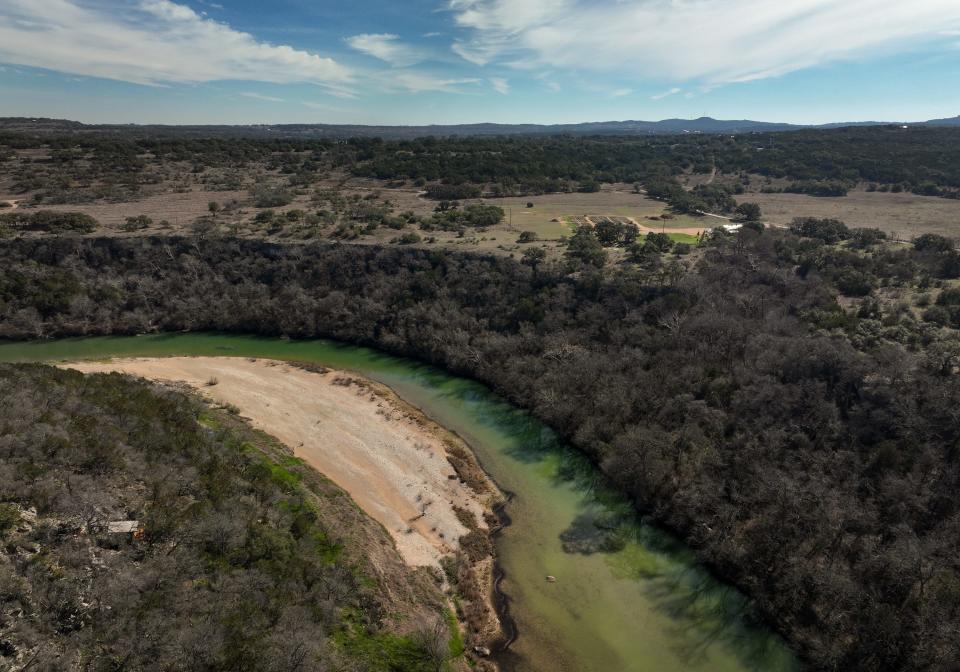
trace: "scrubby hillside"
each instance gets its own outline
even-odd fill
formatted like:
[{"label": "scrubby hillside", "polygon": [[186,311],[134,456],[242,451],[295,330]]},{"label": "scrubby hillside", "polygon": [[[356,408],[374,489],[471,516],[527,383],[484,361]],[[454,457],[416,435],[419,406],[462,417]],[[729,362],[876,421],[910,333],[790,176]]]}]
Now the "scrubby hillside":
[{"label": "scrubby hillside", "polygon": [[37,365],[0,365],[0,668],[14,670],[94,670],[421,671],[442,669],[449,652],[444,603],[433,577],[406,569],[383,529],[365,517],[342,491],[291,456],[287,450],[223,410],[208,408],[192,397],[119,375],[89,375]]}]

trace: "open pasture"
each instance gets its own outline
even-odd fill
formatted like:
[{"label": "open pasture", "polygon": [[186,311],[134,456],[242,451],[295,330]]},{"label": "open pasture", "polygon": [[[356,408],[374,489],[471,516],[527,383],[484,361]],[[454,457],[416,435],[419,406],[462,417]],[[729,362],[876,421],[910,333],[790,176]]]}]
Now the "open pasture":
[{"label": "open pasture", "polygon": [[763,220],[771,225],[787,226],[796,217],[834,218],[843,221],[850,227],[865,227],[878,228],[906,239],[926,233],[931,233],[953,237],[960,237],[960,201],[902,193],[869,192],[857,190],[845,197],[825,198],[785,193],[771,194],[753,193],[739,197],[738,201],[759,203],[763,213]]}]

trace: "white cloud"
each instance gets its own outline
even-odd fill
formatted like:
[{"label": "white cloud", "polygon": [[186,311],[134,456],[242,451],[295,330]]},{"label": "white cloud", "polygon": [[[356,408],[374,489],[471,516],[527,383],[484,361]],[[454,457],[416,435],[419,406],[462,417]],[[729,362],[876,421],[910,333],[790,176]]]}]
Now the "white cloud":
[{"label": "white cloud", "polygon": [[550,81],[552,82],[547,82],[546,85],[551,91],[556,93],[561,91],[561,86],[556,82],[554,82]]},{"label": "white cloud", "polygon": [[245,80],[278,83],[304,82],[340,88],[351,79],[351,71],[333,59],[283,45],[268,44],[219,22],[204,17],[188,7],[168,0],[131,0],[122,4],[108,0],[3,0],[0,4],[0,61],[70,73],[151,85],[174,83],[197,83],[224,80]]},{"label": "white cloud", "polygon": [[359,34],[346,39],[347,44],[352,48],[386,62],[396,67],[405,67],[423,60],[423,56],[418,49],[400,42],[398,35],[390,34]]},{"label": "white cloud", "polygon": [[481,79],[471,78],[453,79],[438,77],[432,75],[414,72],[403,72],[391,76],[390,81],[409,92],[413,93],[430,92],[461,93],[463,85],[470,85],[480,83]]},{"label": "white cloud", "polygon": [[301,101],[303,106],[312,109],[322,111],[341,111],[339,108],[321,103],[310,101]]},{"label": "white cloud", "polygon": [[468,47],[456,41],[451,47],[451,50],[465,60],[475,65],[482,66],[486,65],[497,53],[496,49],[489,47],[483,47],[478,43],[477,47],[473,48]]},{"label": "white cloud", "polygon": [[450,0],[448,4],[458,26],[469,31],[469,37],[454,43],[453,50],[467,60],[479,64],[500,62],[522,67],[540,67],[634,75],[646,78],[662,77],[682,81],[718,84],[766,78],[842,59],[915,48],[920,43],[944,39],[944,33],[960,29],[960,3],[955,0],[795,0],[776,2],[769,0]]},{"label": "white cloud", "polygon": [[658,94],[651,96],[651,100],[661,100],[679,93],[683,90],[677,87],[675,87],[668,90]]},{"label": "white cloud", "polygon": [[633,89],[627,88],[620,88],[614,90],[609,93],[610,97],[614,98],[618,98],[627,96],[633,93]]},{"label": "white cloud", "polygon": [[510,86],[508,80],[504,78],[496,77],[491,77],[489,81],[494,90],[501,94],[507,95],[510,90]]},{"label": "white cloud", "polygon": [[267,102],[284,102],[284,99],[260,94],[255,92],[242,92],[238,95],[249,98]]}]

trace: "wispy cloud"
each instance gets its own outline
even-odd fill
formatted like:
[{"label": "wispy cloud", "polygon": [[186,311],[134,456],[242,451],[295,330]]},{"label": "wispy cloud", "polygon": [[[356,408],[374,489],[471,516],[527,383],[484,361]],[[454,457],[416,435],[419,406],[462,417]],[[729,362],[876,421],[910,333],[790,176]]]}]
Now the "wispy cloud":
[{"label": "wispy cloud", "polygon": [[655,101],[664,99],[682,92],[682,89],[678,87],[675,87],[668,90],[658,94],[651,96],[651,100],[655,100]]},{"label": "wispy cloud", "polygon": [[[905,50],[960,29],[960,4],[955,0],[843,0],[795,0],[775,3],[768,0],[620,0],[611,3],[592,0],[448,0],[458,26],[469,31],[469,37],[453,43],[453,51],[476,65],[497,62],[526,66],[667,77],[679,81],[718,84],[768,78],[846,58]],[[689,35],[697,35],[696,49],[689,46]]]},{"label": "wispy cloud", "polygon": [[320,111],[337,112],[341,111],[341,109],[334,106],[329,105],[312,101],[301,101],[302,105],[308,108]]},{"label": "wispy cloud", "polygon": [[627,88],[620,88],[614,90],[609,93],[610,97],[614,98],[618,98],[627,96],[633,93],[633,89]]},{"label": "wispy cloud", "polygon": [[255,92],[242,92],[238,95],[245,97],[262,101],[269,102],[273,102],[277,103],[284,102],[284,99],[260,94]]},{"label": "wispy cloud", "polygon": [[510,86],[508,80],[504,78],[496,77],[491,77],[489,81],[494,90],[499,93],[504,95],[508,94],[510,90]]},{"label": "wispy cloud", "polygon": [[476,42],[471,48],[459,42],[456,42],[451,45],[451,50],[457,55],[469,62],[475,65],[482,66],[486,65],[498,52],[497,48],[490,46],[484,47],[480,42]]},{"label": "wispy cloud", "polygon": [[475,78],[445,78],[417,72],[402,72],[391,76],[391,80],[394,84],[411,93],[433,92],[456,93],[462,93],[464,85],[479,84],[482,80]]},{"label": "wispy cloud", "polygon": [[424,56],[419,49],[401,42],[398,35],[382,33],[384,34],[360,34],[347,38],[346,42],[351,48],[386,62],[395,67],[403,67],[411,65],[423,60]]},{"label": "wispy cloud", "polygon": [[341,88],[352,78],[350,70],[333,59],[285,45],[269,44],[219,22],[204,17],[185,5],[166,0],[139,0],[121,5],[105,0],[4,0],[0,5],[0,61],[48,69],[73,74],[99,77],[148,85],[162,85],[172,83],[197,83],[224,80],[242,80],[284,83],[304,82]]}]

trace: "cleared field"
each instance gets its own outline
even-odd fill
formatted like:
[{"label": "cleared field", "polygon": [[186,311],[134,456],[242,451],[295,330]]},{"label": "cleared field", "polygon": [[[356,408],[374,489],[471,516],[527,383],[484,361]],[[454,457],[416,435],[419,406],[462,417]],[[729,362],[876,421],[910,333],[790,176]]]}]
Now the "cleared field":
[{"label": "cleared field", "polygon": [[187,193],[169,193],[146,197],[138,201],[114,203],[43,205],[37,209],[56,211],[81,212],[91,216],[108,229],[117,229],[128,218],[146,214],[157,223],[165,219],[175,228],[186,227],[199,217],[207,215],[209,202],[214,201],[222,205],[233,201],[242,202],[248,200],[250,195],[245,191],[210,192],[202,191],[195,191]]},{"label": "cleared field", "polygon": [[[573,231],[568,218],[592,216],[629,217],[641,220],[649,216],[658,216],[663,212],[664,204],[626,190],[607,190],[593,193],[550,194],[538,196],[486,199],[485,203],[502,207],[507,213],[504,226],[509,226],[512,211],[512,228],[516,231],[534,231],[542,238],[558,238],[570,235]],[[534,203],[532,208],[527,208],[527,203]]]},{"label": "cleared field", "polygon": [[907,238],[925,233],[934,233],[951,237],[960,236],[960,201],[906,194],[854,191],[845,197],[833,198],[823,198],[794,194],[751,194],[742,196],[737,200],[758,203],[762,209],[764,222],[776,225],[787,225],[796,217],[837,218],[852,227],[874,227]]}]

